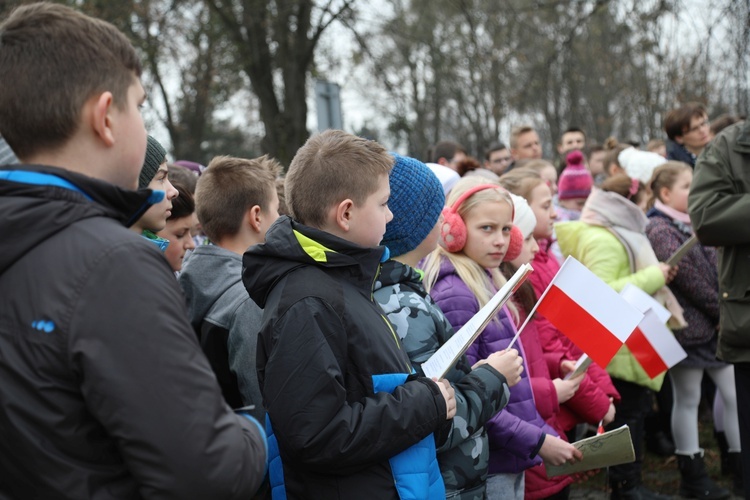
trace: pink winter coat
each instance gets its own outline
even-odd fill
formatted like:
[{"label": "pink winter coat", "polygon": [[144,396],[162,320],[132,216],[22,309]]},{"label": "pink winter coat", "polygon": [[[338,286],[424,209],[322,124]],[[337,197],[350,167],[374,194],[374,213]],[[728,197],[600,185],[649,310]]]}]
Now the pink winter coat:
[{"label": "pink winter coat", "polygon": [[[538,411],[547,424],[555,430],[562,440],[568,440],[558,418],[560,411],[556,390],[554,386],[536,328],[535,321],[530,321],[526,326],[520,336],[523,342],[526,365],[528,369],[534,400]],[[530,468],[525,471],[525,499],[539,499],[548,497],[557,493],[574,481],[570,476],[558,476],[547,479],[545,466],[543,463]],[[526,312],[519,309],[519,323],[523,324],[526,318]]]},{"label": "pink winter coat", "polygon": [[[614,386],[608,373],[596,363],[592,363],[573,398],[561,405],[558,419],[563,429],[567,431],[584,422],[594,425],[598,424],[608,410],[610,404],[609,397],[613,398],[616,405],[620,400],[620,395]],[[545,318],[537,312],[535,318],[538,337],[550,371],[551,378],[560,378],[560,365],[563,360],[576,360],[584,353]],[[538,298],[544,292],[560,268],[560,264],[548,251],[549,241],[539,241],[540,249],[532,263],[534,271],[529,278]]]}]

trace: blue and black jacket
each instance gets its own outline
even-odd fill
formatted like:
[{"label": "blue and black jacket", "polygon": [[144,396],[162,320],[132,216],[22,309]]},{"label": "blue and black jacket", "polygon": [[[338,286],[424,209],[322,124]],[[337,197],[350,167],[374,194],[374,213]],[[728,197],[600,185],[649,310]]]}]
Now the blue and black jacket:
[{"label": "blue and black jacket", "polygon": [[444,400],[435,382],[414,375],[410,361],[393,329],[371,294],[386,248],[365,248],[282,217],[268,231],[265,244],[252,247],[243,256],[243,281],[254,301],[265,311],[257,348],[258,379],[269,421],[271,463],[269,467],[274,498],[337,498],[417,499],[446,498],[436,459],[434,433],[449,428]]},{"label": "blue and black jacket", "polygon": [[258,422],[232,413],[222,398],[210,366],[187,319],[184,297],[164,256],[154,246],[127,228],[157,200],[151,190],[130,191],[85,175],[50,166],[14,164],[0,167],[0,292],[0,436],[0,498],[206,498],[211,499],[250,498],[258,489],[266,471],[266,438]]}]

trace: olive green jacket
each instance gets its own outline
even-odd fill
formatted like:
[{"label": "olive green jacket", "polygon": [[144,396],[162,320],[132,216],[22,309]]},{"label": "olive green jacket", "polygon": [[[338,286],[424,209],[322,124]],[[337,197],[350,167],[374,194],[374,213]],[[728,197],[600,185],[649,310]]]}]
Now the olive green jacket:
[{"label": "olive green jacket", "polygon": [[717,356],[728,362],[750,362],[750,121],[729,126],[704,149],[697,162],[688,202],[690,218],[701,244],[719,247],[719,274],[720,330]]}]

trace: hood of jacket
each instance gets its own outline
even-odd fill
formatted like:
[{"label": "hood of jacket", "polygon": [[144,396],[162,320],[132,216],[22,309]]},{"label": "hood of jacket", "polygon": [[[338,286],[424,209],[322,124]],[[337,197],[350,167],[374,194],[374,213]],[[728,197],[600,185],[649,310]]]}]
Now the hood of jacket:
[{"label": "hood of jacket", "polygon": [[371,292],[379,269],[379,264],[388,258],[387,248],[383,246],[371,248],[360,246],[321,230],[297,223],[287,216],[281,216],[268,230],[265,243],[251,247],[243,255],[243,282],[251,297],[259,307],[264,308],[269,293],[277,282],[288,273],[302,266],[315,265],[327,268],[332,275],[339,274],[358,286]]},{"label": "hood of jacket", "polygon": [[129,191],[97,179],[56,167],[37,165],[0,165],[0,211],[4,215],[0,220],[0,234],[12,236],[0,240],[0,274],[30,250],[56,233],[81,220],[94,217],[105,217],[114,218],[128,228],[164,193],[154,193],[150,190]]},{"label": "hood of jacket", "polygon": [[373,289],[375,291],[379,290],[385,287],[401,284],[406,285],[423,297],[427,295],[422,282],[423,274],[420,270],[393,260],[389,260],[381,265],[381,270],[378,276]]},{"label": "hood of jacket", "polygon": [[737,126],[742,128],[739,130],[736,143],[734,148],[738,153],[745,154],[750,153],[750,120],[746,120],[742,125]]},{"label": "hood of jacket", "polygon": [[185,293],[190,315],[190,322],[194,325],[204,319],[217,301],[221,298],[227,290],[241,283],[242,275],[242,256],[215,245],[201,245],[191,252],[184,264],[179,280]]}]

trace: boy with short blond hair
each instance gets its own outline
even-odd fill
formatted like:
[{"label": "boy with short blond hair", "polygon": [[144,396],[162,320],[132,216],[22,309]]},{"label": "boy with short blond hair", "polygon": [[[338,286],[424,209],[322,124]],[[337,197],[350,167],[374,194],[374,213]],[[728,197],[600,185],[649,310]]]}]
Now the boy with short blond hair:
[{"label": "boy with short blond hair", "polygon": [[275,494],[296,498],[353,498],[363,495],[377,499],[445,498],[445,491],[436,461],[434,432],[445,430],[456,409],[453,391],[445,381],[438,382],[414,375],[409,359],[393,329],[371,294],[382,261],[387,259],[385,248],[378,245],[392,216],[387,206],[393,157],[379,144],[339,131],[329,130],[309,139],[293,159],[286,178],[286,199],[294,219],[282,216],[268,231],[266,242],[245,252],[243,280],[252,298],[265,310],[258,343],[258,378],[268,416],[267,424],[280,455],[271,459],[271,483]]},{"label": "boy with short blond hair", "polygon": [[185,261],[179,280],[187,299],[191,323],[216,375],[227,403],[234,408],[252,404],[255,408],[251,412],[256,418],[263,419],[264,415],[255,366],[257,337],[260,327],[262,311],[250,298],[242,283],[242,253],[248,248],[265,240],[266,231],[278,217],[278,197],[276,193],[276,179],[281,169],[280,164],[266,156],[255,159],[248,159],[220,156],[213,159],[197,182],[195,197],[198,217],[204,231],[213,244],[198,246]]},{"label": "boy with short blond hair", "polygon": [[332,130],[309,138],[305,146],[296,153],[285,179],[285,189],[286,201],[294,219],[303,224],[314,227],[325,226],[328,222],[328,210],[343,199],[351,198],[356,205],[361,204],[374,191],[375,179],[382,175],[388,176],[394,161],[377,142],[361,139],[341,131]]},{"label": "boy with short blond hair", "polygon": [[[226,156],[216,156],[209,164],[196,185],[196,197],[198,216],[204,231],[211,241],[215,243],[223,241],[237,234],[248,211],[257,206],[256,212],[262,212],[271,209],[275,199],[274,197],[276,180],[281,171],[281,165],[275,160],[265,155],[255,159],[248,159]],[[246,247],[239,253],[246,251]],[[270,222],[276,221],[274,217]],[[209,172],[208,167],[213,167]]]},{"label": "boy with short blond hair", "polygon": [[139,108],[146,96],[139,80],[141,67],[131,42],[112,25],[58,4],[40,3],[18,7],[0,25],[0,132],[22,163],[0,165],[0,233],[4,235],[0,257],[0,296],[4,297],[0,323],[0,402],[0,471],[0,498],[233,498],[253,495],[264,477],[266,452],[263,433],[252,418],[233,414],[222,399],[215,380],[187,322],[184,301],[167,262],[157,249],[127,228],[165,193],[135,189],[145,156],[146,134]]},{"label": "boy with short blond hair", "polygon": [[538,159],[542,158],[542,149],[538,133],[531,125],[522,125],[512,129],[509,142],[512,158],[516,161],[526,159]]}]

